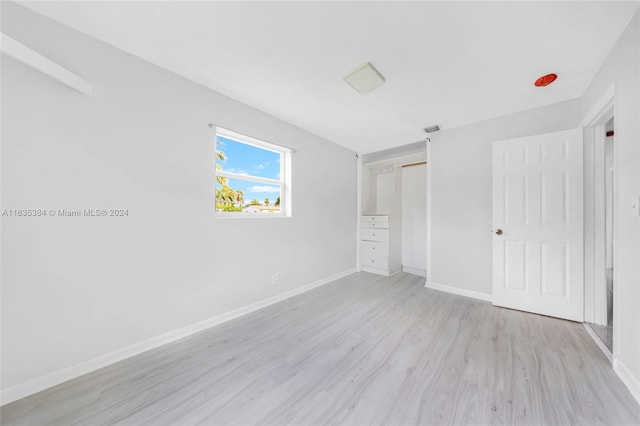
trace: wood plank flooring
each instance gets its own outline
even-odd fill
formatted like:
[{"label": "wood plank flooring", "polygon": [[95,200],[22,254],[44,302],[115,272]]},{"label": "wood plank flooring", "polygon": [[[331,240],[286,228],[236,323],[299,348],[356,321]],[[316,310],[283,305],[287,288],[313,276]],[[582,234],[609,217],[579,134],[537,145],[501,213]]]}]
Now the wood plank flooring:
[{"label": "wood plank flooring", "polygon": [[403,273],[387,278],[359,272],[335,282],[206,331],[118,363],[1,408],[2,425],[199,425],[370,425],[516,425],[589,425],[593,424],[640,425],[640,409],[581,324],[495,307],[488,303],[423,288],[423,278]]}]

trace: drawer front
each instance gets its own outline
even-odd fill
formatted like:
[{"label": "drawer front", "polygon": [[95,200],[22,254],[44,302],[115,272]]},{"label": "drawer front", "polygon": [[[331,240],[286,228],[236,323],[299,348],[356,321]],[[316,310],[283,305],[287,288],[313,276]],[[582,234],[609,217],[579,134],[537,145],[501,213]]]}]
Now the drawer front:
[{"label": "drawer front", "polygon": [[388,229],[390,227],[389,226],[388,222],[371,222],[369,223],[363,223],[360,225],[364,228],[384,229]]},{"label": "drawer front", "polygon": [[388,267],[388,256],[379,254],[374,252],[375,253],[361,253],[361,265],[366,266],[387,269]]},{"label": "drawer front", "polygon": [[388,258],[388,244],[384,242],[361,241],[360,246],[360,253],[363,258],[368,256],[373,257],[379,257]]},{"label": "drawer front", "polygon": [[387,242],[389,238],[389,233],[388,229],[364,228],[364,226],[361,230],[361,240],[368,241],[372,241]]},{"label": "drawer front", "polygon": [[363,227],[388,229],[389,227],[388,216],[361,216],[361,226]]}]

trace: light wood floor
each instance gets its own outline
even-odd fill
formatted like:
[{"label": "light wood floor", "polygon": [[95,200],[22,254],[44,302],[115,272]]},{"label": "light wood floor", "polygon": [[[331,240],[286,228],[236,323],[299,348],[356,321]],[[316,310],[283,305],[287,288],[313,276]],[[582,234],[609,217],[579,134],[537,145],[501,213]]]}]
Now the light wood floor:
[{"label": "light wood floor", "polygon": [[2,424],[61,424],[191,425],[196,424],[241,425],[257,424],[272,425],[359,425],[468,424],[473,425],[640,424],[640,409],[580,324],[496,307],[488,303],[423,288],[423,278],[403,273],[389,279],[361,272],[180,341],[140,355],[11,404],[2,409]]}]

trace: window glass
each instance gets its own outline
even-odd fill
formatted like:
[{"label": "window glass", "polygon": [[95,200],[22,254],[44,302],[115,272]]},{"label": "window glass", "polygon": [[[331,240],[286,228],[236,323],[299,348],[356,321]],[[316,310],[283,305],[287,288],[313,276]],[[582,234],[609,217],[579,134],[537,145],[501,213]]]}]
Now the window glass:
[{"label": "window glass", "polygon": [[218,141],[217,149],[223,152],[226,159],[224,162],[217,158],[217,164],[221,166],[223,171],[245,175],[248,175],[280,180],[280,159],[281,153],[271,151],[261,148],[236,141],[218,135],[217,141]]},{"label": "window glass", "polygon": [[215,176],[215,208],[217,213],[224,216],[244,216],[285,215],[284,198],[287,182],[284,166],[285,156],[291,154],[288,149],[229,131],[225,129],[217,128],[216,143]]},{"label": "window glass", "polygon": [[216,181],[216,210],[221,211],[234,212],[267,213],[277,213],[281,212],[280,205],[280,186],[228,178],[225,185]]}]

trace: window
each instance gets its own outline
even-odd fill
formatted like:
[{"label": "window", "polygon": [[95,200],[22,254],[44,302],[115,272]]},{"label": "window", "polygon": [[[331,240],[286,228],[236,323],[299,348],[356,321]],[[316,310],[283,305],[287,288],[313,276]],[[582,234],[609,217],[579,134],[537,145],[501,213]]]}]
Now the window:
[{"label": "window", "polygon": [[290,185],[289,170],[291,150],[221,128],[217,126],[216,132],[215,181],[215,208],[217,216],[244,217],[275,217],[290,216]]}]

